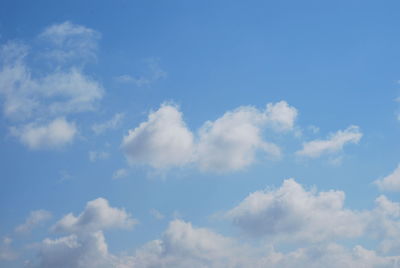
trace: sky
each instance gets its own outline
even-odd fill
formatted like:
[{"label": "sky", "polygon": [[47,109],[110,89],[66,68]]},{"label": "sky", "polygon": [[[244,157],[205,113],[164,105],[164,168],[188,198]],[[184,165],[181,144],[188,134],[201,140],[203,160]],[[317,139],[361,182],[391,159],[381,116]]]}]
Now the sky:
[{"label": "sky", "polygon": [[0,267],[60,268],[243,267],[284,268],[303,267],[353,268],[400,267],[400,26],[398,1],[293,1],[195,1],[189,0],[43,1],[0,0]]}]

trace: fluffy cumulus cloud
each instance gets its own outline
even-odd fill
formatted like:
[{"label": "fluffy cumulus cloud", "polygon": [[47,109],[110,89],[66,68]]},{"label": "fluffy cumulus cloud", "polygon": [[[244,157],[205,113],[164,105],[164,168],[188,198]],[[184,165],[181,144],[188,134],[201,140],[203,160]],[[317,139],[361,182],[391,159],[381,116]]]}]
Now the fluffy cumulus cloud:
[{"label": "fluffy cumulus cloud", "polygon": [[[233,111],[228,112],[213,122],[209,121],[204,124],[199,133],[199,142],[197,146],[196,155],[199,167],[204,170],[219,171],[239,170],[249,165],[254,162],[255,155],[258,150],[266,152],[273,156],[280,157],[280,148],[274,144],[264,141],[262,137],[262,128],[265,124],[265,114],[261,111],[252,107],[241,107]],[[281,122],[280,118],[271,117],[272,122]]]},{"label": "fluffy cumulus cloud", "polygon": [[[242,241],[243,237],[228,237],[207,228],[197,227],[186,221],[178,219],[172,220],[159,239],[152,240],[139,247],[132,253],[116,254],[109,251],[103,230],[110,228],[125,228],[133,225],[134,221],[124,210],[110,207],[106,200],[100,198],[89,202],[83,212],[77,217],[69,214],[56,223],[52,230],[67,233],[61,238],[47,238],[33,247],[38,252],[37,258],[28,262],[28,267],[62,267],[77,268],[112,267],[119,268],[184,267],[203,268],[242,267],[283,268],[306,267],[351,268],[358,267],[379,268],[395,268],[400,264],[399,246],[400,236],[400,204],[391,201],[383,195],[377,198],[373,209],[360,212],[343,208],[344,193],[340,191],[319,192],[314,189],[308,190],[290,178],[278,189],[252,193],[236,207],[227,212],[227,217],[244,230],[257,236],[250,236],[255,244]],[[378,243],[375,249],[367,249],[361,245],[343,246],[338,243],[355,237],[375,239]],[[275,248],[291,244],[291,250],[280,251]],[[297,239],[302,243],[290,244]]]},{"label": "fluffy cumulus cloud", "polygon": [[342,150],[345,145],[351,143],[356,144],[359,142],[363,135],[360,130],[358,126],[351,126],[344,130],[340,130],[335,133],[331,134],[327,139],[323,140],[314,140],[303,144],[303,148],[301,150],[297,151],[297,155],[314,158],[318,157],[324,154],[329,154],[338,152]]},{"label": "fluffy cumulus cloud", "polygon": [[187,127],[177,106],[164,103],[157,111],[150,113],[148,120],[129,132],[123,139],[122,148],[130,164],[147,164],[154,168],[167,168],[185,165],[191,163],[206,171],[223,172],[243,169],[254,162],[258,152],[263,152],[275,158],[281,156],[281,151],[278,146],[263,139],[263,130],[268,126],[279,132],[293,129],[297,113],[296,109],[282,101],[275,104],[269,103],[264,111],[250,106],[243,106],[231,111],[226,112],[223,116],[213,121],[206,121],[197,133],[192,133]]},{"label": "fluffy cumulus cloud", "polygon": [[130,228],[138,222],[130,216],[125,210],[111,207],[106,199],[102,198],[98,198],[87,203],[85,210],[78,216],[75,216],[71,213],[65,216],[52,227],[55,232],[67,232],[72,233],[83,232],[81,233],[98,231],[110,228]]},{"label": "fluffy cumulus cloud", "polygon": [[148,121],[142,123],[136,128],[130,131],[123,139],[122,148],[129,162],[133,164],[147,164],[155,168],[164,168],[174,166],[179,166],[189,162],[192,156],[194,143],[193,139],[193,135],[187,128],[183,120],[181,113],[176,106],[172,105],[164,104],[157,111],[149,113]]},{"label": "fluffy cumulus cloud", "polygon": [[108,252],[108,248],[103,233],[100,231],[91,233],[84,236],[78,236],[74,234],[56,239],[45,239],[35,247],[38,249],[38,260],[29,262],[29,267],[46,268],[58,267],[63,268],[92,268],[97,267],[101,268],[116,267],[113,257]]},{"label": "fluffy cumulus cloud", "polygon": [[28,217],[24,223],[16,227],[15,231],[19,233],[25,233],[29,232],[34,228],[44,222],[50,219],[52,215],[51,214],[51,213],[45,210],[34,210],[36,211],[31,211]]},{"label": "fluffy cumulus cloud", "polygon": [[[41,141],[49,136],[55,146],[67,143],[73,139],[76,131],[72,129],[72,125],[60,119],[73,114],[88,111],[93,111],[96,107],[96,103],[103,97],[103,89],[100,83],[84,73],[84,61],[85,55],[94,55],[97,44],[98,34],[93,30],[67,22],[50,26],[39,37],[51,47],[44,52],[29,46],[21,42],[9,42],[2,45],[0,49],[0,95],[2,99],[4,116],[11,120],[20,133],[17,135],[23,143],[32,148],[49,147]],[[59,130],[62,124],[66,132],[65,135],[49,133],[57,130],[51,129],[55,124]],[[44,122],[53,122],[46,126],[38,126]],[[52,66],[50,71],[43,67],[47,65]],[[37,62],[37,58],[41,58],[41,63]],[[46,57],[42,60],[43,52]]]},{"label": "fluffy cumulus cloud", "polygon": [[239,205],[228,212],[226,216],[244,231],[255,236],[264,236],[274,240],[309,241],[321,241],[329,238],[352,237],[356,237],[361,235],[365,228],[365,215],[343,208],[345,196],[343,192],[339,191],[317,192],[313,189],[309,191],[306,190],[292,178],[284,181],[281,187],[275,190],[263,191],[258,191],[251,194],[242,201]]},{"label": "fluffy cumulus cloud", "polygon": [[385,191],[400,191],[400,163],[395,170],[390,174],[383,178],[375,181],[375,183],[379,188],[380,190]]},{"label": "fluffy cumulus cloud", "polygon": [[67,122],[65,118],[57,118],[47,124],[41,125],[35,123],[31,123],[23,126],[19,128],[13,127],[10,132],[15,136],[19,138],[20,141],[31,149],[58,148],[72,142],[77,132],[77,129],[74,123]]},{"label": "fluffy cumulus cloud", "polygon": [[39,267],[59,267],[82,268],[102,267],[131,268],[172,267],[180,268],[189,267],[198,268],[209,267],[213,268],[234,267],[239,268],[244,267],[280,268],[313,267],[344,268],[363,267],[374,268],[378,267],[387,268],[394,268],[400,260],[400,256],[382,256],[373,251],[358,245],[350,249],[334,243],[316,244],[306,247],[302,247],[285,253],[277,251],[270,247],[254,247],[241,243],[236,239],[221,235],[209,229],[194,227],[191,223],[180,220],[173,220],[159,239],[150,241],[138,249],[131,255],[116,255],[109,252],[102,232],[96,232],[84,237],[72,235],[57,239],[45,239],[39,246]]}]

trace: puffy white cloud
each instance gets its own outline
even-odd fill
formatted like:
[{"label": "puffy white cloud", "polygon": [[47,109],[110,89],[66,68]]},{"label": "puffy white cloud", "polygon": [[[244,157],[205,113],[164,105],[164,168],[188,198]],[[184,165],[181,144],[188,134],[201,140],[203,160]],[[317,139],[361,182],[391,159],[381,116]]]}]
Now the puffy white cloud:
[{"label": "puffy white cloud", "polygon": [[51,213],[45,210],[34,210],[36,211],[31,211],[28,217],[24,223],[16,227],[15,231],[19,233],[24,233],[29,232],[34,228],[44,222],[50,219],[52,215],[51,214]]},{"label": "puffy white cloud", "polygon": [[381,179],[375,181],[375,183],[379,188],[380,190],[385,191],[400,191],[400,163],[395,170],[392,173],[385,177]]},{"label": "puffy white cloud", "polygon": [[285,131],[293,129],[297,113],[296,109],[282,101],[275,104],[268,104],[265,110],[260,110],[250,106],[243,106],[231,111],[226,112],[223,116],[214,121],[206,121],[199,131],[196,136],[187,128],[182,118],[182,114],[175,105],[163,104],[158,111],[150,113],[148,120],[129,132],[124,138],[121,146],[130,164],[147,164],[154,168],[167,168],[181,166],[191,163],[206,171],[223,172],[238,170],[245,168],[255,161],[257,153],[263,152],[275,158],[279,158],[281,154],[280,148],[276,145],[263,139],[263,130],[268,126],[277,131]]},{"label": "puffy white cloud", "polygon": [[114,129],[120,126],[125,115],[121,113],[116,113],[111,119],[107,121],[102,123],[94,124],[92,127],[93,132],[95,132],[95,134],[100,134],[110,129]]},{"label": "puffy white cloud", "polygon": [[278,130],[283,131],[292,130],[294,126],[294,124],[298,114],[297,110],[293,107],[288,105],[285,101],[281,101],[274,104],[272,103],[267,104],[267,107],[265,112],[268,122],[270,122],[272,126]]},{"label": "puffy white cloud", "polygon": [[[264,141],[262,137],[262,128],[265,123],[265,114],[253,107],[241,107],[233,111],[228,112],[213,122],[209,121],[204,124],[199,133],[199,140],[196,153],[196,161],[201,169],[220,172],[239,170],[253,163],[257,151],[263,151],[275,157],[279,157],[281,153],[279,147],[274,144]],[[277,115],[277,111],[272,111],[269,119],[279,123],[283,120]],[[269,104],[267,109],[274,110],[274,106]]]},{"label": "puffy white cloud", "polygon": [[121,146],[130,164],[147,164],[155,168],[165,168],[173,166],[179,166],[187,163],[191,160],[193,149],[193,135],[187,128],[182,118],[182,114],[176,106],[164,104],[156,111],[149,114],[148,121],[142,123],[136,128],[130,131],[124,138]]},{"label": "puffy white cloud", "polygon": [[208,229],[193,227],[190,223],[179,220],[173,220],[160,240],[153,240],[141,248],[131,257],[124,259],[126,267],[144,268],[157,267],[192,267],[196,268],[205,267],[217,268],[228,267],[284,268],[307,267],[348,268],[361,267],[374,268],[378,267],[387,268],[396,267],[400,260],[400,256],[380,256],[375,251],[366,249],[359,245],[351,249],[332,243],[319,243],[307,247],[303,247],[284,253],[276,251],[272,248],[256,248],[240,243],[236,240],[216,233]]},{"label": "puffy white cloud", "polygon": [[130,228],[138,222],[130,216],[125,210],[111,207],[106,199],[102,198],[98,198],[88,202],[84,211],[77,217],[70,213],[65,216],[51,228],[56,232],[83,233],[94,232],[110,228]]},{"label": "puffy white cloud", "polygon": [[350,237],[356,237],[361,235],[365,228],[365,215],[344,208],[345,193],[339,191],[317,192],[314,190],[307,191],[293,179],[289,179],[284,181],[281,187],[275,190],[259,191],[253,193],[248,196],[237,206],[227,213],[227,217],[231,219],[237,226],[241,227],[243,231],[255,236],[265,236],[276,241],[287,240],[294,242],[299,241],[321,241],[329,238]]},{"label": "puffy white cloud", "polygon": [[[185,267],[201,268],[205,267],[216,268],[231,267],[288,268],[303,267],[352,268],[357,267],[378,268],[393,268],[400,263],[399,251],[390,257],[391,252],[396,249],[400,227],[398,223],[400,205],[389,200],[383,196],[377,197],[375,209],[361,213],[343,209],[344,193],[339,191],[318,192],[314,190],[307,191],[293,180],[286,180],[279,189],[254,193],[227,214],[233,219],[265,213],[265,218],[251,218],[273,227],[259,228],[262,232],[255,239],[264,237],[263,232],[269,233],[271,239],[288,231],[286,244],[299,237],[306,238],[308,243],[297,244],[297,248],[284,252],[275,251],[276,239],[261,240],[269,244],[257,243],[253,246],[237,238],[227,237],[209,229],[196,227],[190,223],[178,219],[171,221],[160,238],[149,242],[140,247],[132,254],[117,255],[109,252],[102,230],[104,228],[121,227],[121,222],[126,222],[126,215],[119,210],[112,212],[105,200],[99,199],[89,202],[84,212],[79,216],[66,216],[53,228],[73,234],[56,239],[45,239],[36,246],[39,252],[37,261],[30,261],[30,267],[63,267],[76,268],[113,267],[118,268]],[[372,233],[381,242],[380,251],[370,250],[358,245],[351,249],[332,242],[336,237],[340,242],[342,238],[356,236],[363,232],[367,234]],[[105,218],[125,218],[125,220],[110,221]],[[258,223],[251,227],[257,228]],[[360,219],[366,223],[359,223]],[[317,237],[311,239],[312,234]]]},{"label": "puffy white cloud", "polygon": [[12,128],[11,132],[14,136],[18,137],[23,144],[27,145],[30,149],[53,148],[58,148],[63,146],[72,142],[77,132],[76,128],[75,123],[66,122],[65,118],[57,118],[47,124],[43,125],[39,125],[35,123],[28,124],[20,128]]},{"label": "puffy white cloud", "polygon": [[318,157],[324,154],[334,153],[342,150],[345,144],[352,143],[357,144],[363,135],[360,130],[358,126],[351,126],[344,130],[340,130],[335,133],[331,134],[327,139],[323,140],[316,140],[304,143],[302,149],[296,152],[297,155],[309,157],[314,158]]},{"label": "puffy white cloud", "polygon": [[113,256],[108,253],[108,248],[103,233],[99,230],[98,232],[90,233],[83,236],[79,236],[74,234],[56,239],[45,239],[37,246],[39,251],[37,262],[31,262],[30,267],[50,268],[56,267],[65,268],[92,268],[96,267],[103,268],[115,267],[116,262],[113,260]]}]

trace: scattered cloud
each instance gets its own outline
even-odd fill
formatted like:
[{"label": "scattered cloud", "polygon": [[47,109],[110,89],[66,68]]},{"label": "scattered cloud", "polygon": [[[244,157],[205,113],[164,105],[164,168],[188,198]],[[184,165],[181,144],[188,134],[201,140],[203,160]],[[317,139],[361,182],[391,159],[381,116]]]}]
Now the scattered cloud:
[{"label": "scattered cloud", "polygon": [[[207,228],[195,227],[189,222],[178,219],[172,220],[159,239],[153,240],[141,246],[133,253],[117,255],[109,252],[103,230],[110,228],[128,228],[137,223],[124,210],[110,207],[107,200],[100,198],[89,202],[83,212],[77,217],[70,214],[64,217],[53,226],[53,231],[64,232],[68,235],[56,239],[46,238],[34,247],[38,252],[36,260],[30,260],[28,267],[67,267],[71,268],[118,267],[122,268],[175,267],[209,267],[213,268],[234,267],[286,268],[305,267],[351,268],[356,267],[374,267],[393,268],[400,262],[399,249],[400,243],[400,203],[393,202],[383,195],[374,200],[376,205],[372,210],[357,211],[344,208],[344,192],[331,190],[318,192],[315,188],[307,190],[293,179],[284,180],[280,188],[252,193],[237,206],[225,214],[245,232],[250,232],[256,244],[246,242],[241,238],[228,237]],[[337,243],[352,238],[372,238],[379,242],[377,249],[367,249],[359,244],[348,248]],[[275,249],[283,245],[292,245],[282,252]],[[296,240],[300,242],[293,248],[292,242]],[[153,210],[153,215],[158,215],[158,211]]]},{"label": "scattered cloud", "polygon": [[160,220],[165,218],[165,216],[159,211],[155,209],[151,209],[149,212],[155,219]]},{"label": "scattered cloud", "polygon": [[[84,73],[85,58],[94,58],[96,52],[97,42],[100,35],[95,31],[85,27],[67,22],[55,24],[47,28],[39,35],[39,39],[48,45],[44,52],[21,42],[14,41],[3,44],[0,49],[0,94],[3,98],[3,115],[12,122],[12,133],[31,149],[56,148],[71,142],[77,130],[74,123],[68,123],[66,117],[73,114],[95,110],[97,102],[103,97],[104,91],[100,83]],[[37,58],[43,55],[47,56],[38,63]],[[51,66],[50,71],[44,66]]]},{"label": "scattered cloud", "polygon": [[145,61],[145,62],[148,68],[148,74],[145,76],[134,76],[127,74],[125,74],[115,77],[115,80],[120,83],[131,84],[136,85],[134,86],[140,87],[149,86],[155,82],[166,77],[167,76],[167,72],[162,69],[159,65],[159,60],[155,58],[151,58],[146,60]]},{"label": "scattered cloud", "polygon": [[76,128],[75,123],[66,122],[65,118],[57,118],[47,124],[41,125],[35,123],[31,123],[24,126],[20,128],[15,127],[11,128],[11,134],[19,138],[20,141],[31,149],[55,148],[59,148],[68,144],[72,142],[77,132]]},{"label": "scattered cloud", "polygon": [[385,177],[381,179],[376,180],[374,183],[378,186],[380,190],[385,191],[400,191],[400,163],[395,170],[392,173]]},{"label": "scattered cloud", "polygon": [[117,170],[113,173],[112,178],[114,179],[118,179],[123,178],[127,176],[128,176],[128,170],[123,168]]},{"label": "scattered cloud", "polygon": [[45,210],[34,210],[36,211],[31,211],[28,217],[24,223],[16,227],[15,230],[18,233],[27,233],[44,222],[48,220],[52,217],[51,213]]},{"label": "scattered cloud", "polygon": [[265,110],[260,110],[250,106],[242,106],[232,111],[228,111],[221,117],[214,121],[206,121],[196,135],[186,127],[182,114],[177,106],[172,104],[164,104],[156,111],[150,113],[147,121],[142,123],[136,128],[131,130],[123,139],[121,147],[127,159],[130,164],[145,164],[157,169],[165,169],[173,167],[179,167],[189,164],[194,164],[204,171],[225,172],[243,169],[253,163],[258,152],[263,152],[274,158],[281,157],[281,149],[276,145],[263,139],[263,131],[267,126],[278,132],[293,130],[297,114],[296,109],[282,101],[275,104],[268,103]]},{"label": "scattered cloud", "polygon": [[297,155],[313,158],[319,157],[324,154],[329,154],[338,152],[342,150],[344,146],[349,143],[358,144],[363,135],[360,130],[358,126],[353,125],[344,130],[340,130],[335,133],[331,134],[327,139],[323,140],[316,140],[304,143],[302,149],[296,152]]},{"label": "scattered cloud", "polygon": [[98,160],[103,160],[109,158],[109,153],[101,151],[90,151],[89,154],[89,160],[92,162],[96,162]]},{"label": "scattered cloud", "polygon": [[45,54],[49,58],[64,62],[73,59],[96,59],[97,43],[101,36],[99,32],[81,25],[74,24],[68,21],[62,23],[49,26],[39,35],[39,38],[44,41],[50,46]]},{"label": "scattered cloud", "polygon": [[125,115],[122,113],[117,113],[109,120],[105,122],[92,125],[92,129],[94,133],[98,135],[105,132],[105,131],[118,128],[121,124],[123,120]]},{"label": "scattered cloud", "polygon": [[84,211],[79,216],[75,216],[71,213],[67,214],[51,228],[56,232],[76,233],[85,232],[94,232],[105,229],[112,228],[132,228],[137,222],[137,220],[133,219],[125,210],[111,207],[106,199],[102,198],[98,198],[88,202]]}]

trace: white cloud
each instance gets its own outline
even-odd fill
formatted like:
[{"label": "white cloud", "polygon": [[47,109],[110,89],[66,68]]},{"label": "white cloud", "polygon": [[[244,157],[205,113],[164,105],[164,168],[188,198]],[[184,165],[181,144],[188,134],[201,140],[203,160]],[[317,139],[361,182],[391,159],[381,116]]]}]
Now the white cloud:
[{"label": "white cloud", "polygon": [[0,93],[4,98],[4,113],[8,118],[15,119],[29,119],[33,117],[43,117],[54,116],[93,110],[95,102],[102,98],[103,94],[103,89],[98,83],[89,77],[83,74],[81,70],[74,68],[64,71],[57,71],[38,78],[33,78],[29,69],[23,62],[17,62],[12,65],[4,65],[0,71]]},{"label": "white cloud", "polygon": [[282,101],[275,104],[267,104],[266,110],[260,110],[250,106],[242,106],[232,111],[228,111],[221,117],[214,121],[206,121],[195,136],[186,126],[182,114],[175,105],[163,104],[158,111],[150,113],[148,120],[129,132],[124,138],[121,146],[130,164],[145,164],[155,168],[163,169],[183,166],[187,164],[194,164],[204,171],[225,172],[243,169],[255,162],[257,153],[263,152],[274,158],[281,157],[281,149],[276,145],[263,139],[263,130],[268,126],[278,132],[292,130],[297,114],[296,109]]},{"label": "white cloud", "polygon": [[89,154],[89,160],[92,162],[96,162],[98,160],[103,160],[109,158],[109,153],[101,151],[90,151]]},{"label": "white cloud", "polygon": [[12,134],[20,139],[20,141],[31,149],[54,148],[58,148],[63,146],[72,142],[77,132],[76,128],[75,123],[66,122],[65,118],[57,118],[47,124],[43,125],[39,125],[35,123],[28,124],[20,128],[12,128],[11,131]]},{"label": "white cloud", "polygon": [[298,114],[297,110],[293,107],[288,105],[285,101],[281,101],[274,104],[272,103],[267,104],[267,107],[265,112],[268,122],[270,122],[272,126],[273,127],[274,127],[278,130],[283,131],[292,130],[294,126],[294,124]]},{"label": "white cloud", "polygon": [[323,140],[316,140],[304,143],[302,149],[296,152],[297,155],[309,157],[314,158],[321,156],[323,154],[328,154],[337,152],[341,151],[346,144],[350,143],[357,144],[363,135],[360,131],[359,126],[351,126],[344,130],[340,130],[335,133],[330,135],[327,139]]},{"label": "white cloud", "polygon": [[46,52],[46,56],[59,61],[65,61],[73,59],[80,59],[84,58],[89,59],[95,59],[96,57],[97,43],[101,36],[98,32],[92,29],[66,21],[62,23],[52,25],[46,28],[38,37],[43,40],[53,45],[53,46],[50,50]]},{"label": "white cloud", "polygon": [[125,115],[121,113],[117,113],[109,120],[105,122],[92,125],[92,129],[94,133],[98,135],[110,129],[115,129],[120,126]]},{"label": "white cloud", "polygon": [[400,163],[395,170],[392,173],[385,177],[381,179],[375,181],[375,183],[379,188],[380,190],[385,191],[400,191]]},{"label": "white cloud", "polygon": [[130,228],[138,222],[130,216],[124,209],[121,209],[110,207],[108,201],[102,198],[98,198],[87,203],[85,210],[77,217],[70,213],[65,216],[51,228],[56,232],[85,233],[90,232],[94,232],[110,228]]},{"label": "white cloud", "polygon": [[272,240],[307,241],[321,241],[329,238],[352,237],[356,237],[361,235],[365,228],[365,215],[343,208],[345,196],[343,192],[339,191],[317,192],[314,190],[307,191],[293,179],[289,179],[284,181],[282,185],[279,189],[266,191],[258,191],[251,194],[242,201],[239,205],[228,212],[227,215],[231,220],[245,232],[255,236],[265,236]]},{"label": "white cloud", "polygon": [[[344,193],[339,191],[318,192],[314,190],[307,191],[293,180],[286,180],[280,189],[253,193],[227,215],[232,219],[247,218],[254,223],[245,227],[256,228],[256,232],[262,231],[254,238],[259,242],[248,244],[241,239],[227,237],[209,229],[196,227],[189,222],[177,219],[171,221],[160,238],[149,242],[140,247],[132,254],[117,255],[110,253],[102,231],[102,228],[125,227],[126,214],[117,208],[113,213],[105,200],[99,199],[89,202],[84,212],[79,216],[67,216],[57,223],[54,229],[60,228],[60,231],[73,233],[57,239],[46,238],[36,246],[39,252],[37,260],[29,263],[31,267],[51,267],[92,268],[96,267],[137,268],[164,267],[184,268],[188,267],[199,268],[207,267],[214,268],[232,267],[287,268],[303,267],[352,268],[357,267],[378,268],[393,268],[400,263],[399,251],[394,251],[394,255],[388,255],[399,247],[400,229],[399,221],[400,211],[400,204],[393,202],[382,196],[376,198],[376,207],[369,211],[359,212],[343,209]],[[377,241],[382,241],[378,250],[369,250],[360,245],[349,248],[333,242],[336,239],[341,241],[345,238],[358,236],[363,233],[363,237],[373,236]],[[265,233],[269,233],[271,238],[287,235],[286,245],[301,236],[306,243],[297,244],[296,248],[281,253],[274,248],[284,240],[268,239],[263,240]],[[267,227],[259,227],[262,223]]]},{"label": "white cloud", "polygon": [[130,164],[147,164],[155,168],[165,168],[173,166],[179,166],[188,163],[191,159],[193,148],[193,134],[187,129],[182,117],[181,113],[176,106],[164,104],[160,109],[149,114],[148,121],[142,123],[136,128],[130,131],[124,138],[121,146]]},{"label": "white cloud", "polygon": [[79,236],[74,234],[56,239],[45,238],[37,247],[39,251],[37,262],[31,262],[30,267],[51,268],[55,267],[64,268],[93,268],[97,267],[102,268],[117,267],[112,255],[108,254],[108,248],[103,233],[100,231],[91,233],[83,236]]},{"label": "white cloud", "polygon": [[[99,100],[103,97],[104,91],[99,83],[84,73],[83,68],[83,61],[87,55],[95,55],[95,49],[99,33],[82,26],[67,22],[50,26],[39,36],[41,40],[53,46],[45,52],[47,57],[39,64],[35,61],[43,53],[39,50],[32,48],[21,42],[8,42],[0,47],[0,94],[3,98],[3,110],[4,116],[13,121],[13,129],[17,131],[19,139],[31,148],[41,149],[42,145],[46,148],[60,147],[59,145],[69,143],[76,132],[75,125],[64,121],[64,125],[69,129],[64,136],[58,133],[56,137],[51,134],[43,134],[52,123],[62,124],[62,118],[71,114],[94,110]],[[43,142],[44,135],[49,135],[51,139],[50,146]],[[51,70],[43,68],[46,64],[50,64]],[[42,122],[52,122],[48,126],[44,126]],[[56,58],[56,63],[50,62]]]},{"label": "white cloud", "polygon": [[[242,169],[248,166],[254,162],[257,151],[263,151],[274,157],[279,157],[281,153],[279,147],[274,144],[264,141],[262,137],[262,128],[265,123],[265,114],[253,107],[239,107],[238,109],[228,112],[213,122],[207,121],[200,130],[196,154],[196,161],[201,169],[219,172],[233,171]],[[275,114],[267,118],[273,122],[282,122],[276,111],[270,113]],[[268,104],[269,109],[275,106]]]},{"label": "white cloud", "polygon": [[45,210],[37,210],[35,211],[31,211],[30,214],[24,223],[16,227],[15,231],[19,233],[25,233],[29,232],[34,228],[46,221],[50,219],[52,217],[51,213]]}]

